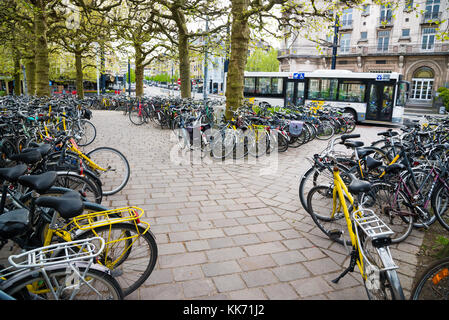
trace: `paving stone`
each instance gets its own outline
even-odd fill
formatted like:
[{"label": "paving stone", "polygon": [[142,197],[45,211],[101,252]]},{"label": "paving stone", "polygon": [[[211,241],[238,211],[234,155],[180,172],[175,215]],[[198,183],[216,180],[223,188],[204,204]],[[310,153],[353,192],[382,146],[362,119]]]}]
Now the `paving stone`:
[{"label": "paving stone", "polygon": [[204,273],[207,277],[211,277],[221,275],[231,274],[242,271],[240,267],[234,259],[230,261],[219,262],[213,263],[207,263],[202,265],[202,268]]},{"label": "paving stone", "polygon": [[212,295],[215,291],[215,288],[211,280],[207,279],[200,280],[196,279],[198,280],[187,281],[182,283],[183,290],[184,292],[184,296],[188,299],[196,297]]},{"label": "paving stone", "polygon": [[281,284],[268,285],[270,286],[263,287],[263,290],[266,294],[269,300],[289,300],[296,299],[298,298],[298,294],[292,288],[289,284],[285,283],[279,283]]},{"label": "paving stone", "polygon": [[234,274],[232,275],[227,275],[218,277],[214,277],[213,280],[217,288],[218,292],[223,292],[234,291],[246,288],[245,284],[242,280],[239,275]]},{"label": "paving stone", "polygon": [[277,279],[271,271],[266,269],[259,269],[261,270],[249,271],[241,274],[243,280],[244,280],[248,287],[254,287],[263,286],[268,284],[277,283],[278,281]]}]

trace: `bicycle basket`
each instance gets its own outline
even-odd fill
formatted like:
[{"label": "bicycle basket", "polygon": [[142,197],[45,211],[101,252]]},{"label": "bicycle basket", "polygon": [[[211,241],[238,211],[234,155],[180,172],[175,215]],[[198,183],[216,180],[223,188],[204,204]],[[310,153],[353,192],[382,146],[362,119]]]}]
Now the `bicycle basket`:
[{"label": "bicycle basket", "polygon": [[301,121],[291,121],[289,125],[289,129],[290,135],[295,136],[299,136],[301,133],[303,128],[303,124],[305,124]]}]

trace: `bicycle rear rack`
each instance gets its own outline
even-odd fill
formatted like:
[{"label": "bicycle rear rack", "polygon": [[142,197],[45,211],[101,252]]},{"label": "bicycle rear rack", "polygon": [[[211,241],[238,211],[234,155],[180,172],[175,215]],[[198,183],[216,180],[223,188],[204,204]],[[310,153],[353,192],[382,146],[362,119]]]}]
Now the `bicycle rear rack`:
[{"label": "bicycle rear rack", "polygon": [[392,235],[393,231],[370,209],[361,209],[353,212],[353,219],[356,223],[363,231],[369,238],[374,239],[385,237]]},{"label": "bicycle rear rack", "polygon": [[103,238],[97,237],[94,237],[85,239],[68,242],[60,243],[38,248],[14,255],[8,256],[9,267],[0,270],[0,278],[7,278],[26,269],[43,269],[49,266],[61,264],[66,264],[68,265],[76,261],[81,261],[90,262],[102,252],[105,246],[105,242]]}]

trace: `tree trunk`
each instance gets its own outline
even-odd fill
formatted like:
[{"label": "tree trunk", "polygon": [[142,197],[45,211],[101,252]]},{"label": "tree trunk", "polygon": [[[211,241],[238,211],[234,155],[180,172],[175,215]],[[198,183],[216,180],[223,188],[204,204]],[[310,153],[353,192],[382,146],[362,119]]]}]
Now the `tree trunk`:
[{"label": "tree trunk", "polygon": [[181,91],[181,98],[191,98],[191,86],[190,71],[189,42],[188,31],[186,21],[184,14],[179,7],[172,12],[175,17],[175,21],[177,25],[178,31],[178,43],[179,65],[179,72],[181,83],[180,87]]},{"label": "tree trunk", "polygon": [[190,68],[189,45],[187,34],[186,36],[182,31],[179,34],[179,42],[178,46],[179,58],[179,71],[181,83],[181,98],[191,98],[191,91]]},{"label": "tree trunk", "polygon": [[140,45],[136,44],[134,44],[135,52],[135,71],[136,93],[136,97],[141,97],[144,95],[143,88],[143,81],[144,73],[143,58],[142,49]]},{"label": "tree trunk", "polygon": [[34,59],[33,60],[29,60],[25,63],[26,81],[27,85],[28,95],[32,96],[35,95],[35,87],[36,89],[35,83],[36,75],[35,71],[36,67]]},{"label": "tree trunk", "polygon": [[247,18],[242,16],[242,13],[248,10],[249,0],[232,0],[232,8],[231,49],[229,67],[227,77],[226,100],[226,118],[230,119],[232,116],[231,110],[235,110],[241,106],[244,98],[243,94],[244,82],[244,72],[247,59],[247,54],[249,42],[250,32]]},{"label": "tree trunk", "polygon": [[78,98],[83,99],[84,97],[83,77],[82,57],[82,55],[80,51],[76,51],[75,53],[75,57],[76,77],[76,86],[77,94]]},{"label": "tree trunk", "polygon": [[36,53],[35,57],[36,69],[36,96],[50,96],[49,77],[49,61],[48,57],[47,30],[47,25],[45,13],[45,5],[43,0],[38,0],[38,8],[36,8],[35,23]]},{"label": "tree trunk", "polygon": [[21,95],[22,91],[21,86],[21,74],[20,55],[18,51],[19,50],[14,50],[14,95],[18,96]]}]

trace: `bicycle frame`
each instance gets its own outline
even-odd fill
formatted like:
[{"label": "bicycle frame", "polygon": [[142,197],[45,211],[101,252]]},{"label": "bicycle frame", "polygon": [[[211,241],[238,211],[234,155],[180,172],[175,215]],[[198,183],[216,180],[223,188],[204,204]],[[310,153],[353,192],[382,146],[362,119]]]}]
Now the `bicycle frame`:
[{"label": "bicycle frame", "polygon": [[354,199],[341,177],[339,171],[338,167],[335,166],[333,172],[334,177],[333,200],[333,206],[331,218],[334,218],[335,214],[337,211],[337,203],[339,199],[342,208],[347,225],[350,238],[353,248],[357,253],[357,258],[356,262],[361,274],[363,279],[366,280],[367,277],[364,271],[363,259],[363,255],[360,249],[359,241],[358,236],[354,233],[351,219],[350,215],[346,201],[345,196],[347,197],[351,205],[354,205]]}]

